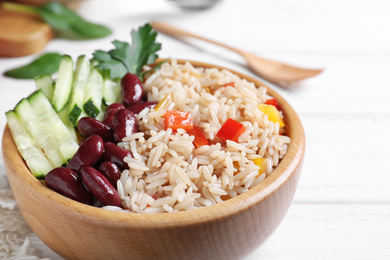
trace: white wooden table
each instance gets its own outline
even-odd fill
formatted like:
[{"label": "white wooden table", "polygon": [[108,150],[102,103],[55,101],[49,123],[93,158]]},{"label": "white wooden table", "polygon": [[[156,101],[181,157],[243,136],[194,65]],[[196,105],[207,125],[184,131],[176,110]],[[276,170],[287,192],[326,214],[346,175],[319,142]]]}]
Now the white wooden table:
[{"label": "white wooden table", "polygon": [[[390,259],[390,87],[390,2],[383,0],[360,1],[352,0],[334,0],[322,1],[298,0],[294,1],[284,0],[267,1],[249,0],[224,0],[212,9],[199,12],[184,12],[164,0],[135,1],[117,0],[90,0],[80,6],[79,11],[86,18],[106,24],[114,30],[114,35],[104,39],[81,42],[57,39],[47,46],[46,51],[62,52],[76,57],[81,54],[90,54],[96,49],[110,50],[112,39],[129,41],[130,30],[152,20],[161,20],[207,37],[249,50],[260,55],[307,67],[326,68],[322,75],[302,82],[295,91],[287,91],[270,84],[290,102],[300,116],[305,127],[307,142],[305,162],[299,186],[291,208],[279,228],[265,244],[250,255],[247,259],[344,259]],[[252,75],[240,57],[220,48],[195,41],[187,45],[161,34],[157,37],[164,47],[159,56],[196,60],[217,64]],[[0,129],[4,128],[6,121],[4,113],[35,89],[32,80],[14,80],[0,76]],[[36,56],[0,60],[0,73],[8,69],[25,64]],[[31,234],[33,246],[41,250],[41,257],[61,259]],[[0,178],[0,188],[7,188],[6,178]],[[6,175],[2,160],[0,164],[0,177]]]}]

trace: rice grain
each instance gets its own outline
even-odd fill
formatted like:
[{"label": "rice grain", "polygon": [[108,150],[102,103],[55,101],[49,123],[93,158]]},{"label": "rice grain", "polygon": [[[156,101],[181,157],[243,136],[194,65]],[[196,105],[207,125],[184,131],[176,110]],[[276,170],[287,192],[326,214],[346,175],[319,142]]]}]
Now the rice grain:
[{"label": "rice grain", "polygon": [[[267,115],[257,109],[257,105],[271,98],[264,87],[259,87],[226,70],[195,68],[189,63],[179,64],[175,60],[162,64],[159,70],[148,77],[143,85],[148,101],[158,102],[169,95],[171,100],[164,108],[157,110],[153,108],[143,110],[137,115],[139,132],[126,137],[120,145],[131,152],[133,157],[125,157],[130,169],[123,171],[117,185],[119,194],[126,212],[149,213],[175,212],[209,206],[240,195],[261,182],[275,169],[287,151],[290,137],[278,134],[285,132],[278,124],[270,121]],[[167,110],[173,109],[191,113],[193,124],[201,129],[210,144],[195,148],[193,142],[195,137],[188,134],[186,130],[180,128],[174,131],[170,128],[165,129],[164,116]],[[228,140],[224,142],[215,136],[228,117],[242,123],[245,128],[244,133],[238,138],[238,142]],[[267,167],[264,172],[259,172],[259,167],[251,160],[265,157]],[[234,87],[224,85],[234,81]],[[118,208],[107,208],[112,211]]]}]

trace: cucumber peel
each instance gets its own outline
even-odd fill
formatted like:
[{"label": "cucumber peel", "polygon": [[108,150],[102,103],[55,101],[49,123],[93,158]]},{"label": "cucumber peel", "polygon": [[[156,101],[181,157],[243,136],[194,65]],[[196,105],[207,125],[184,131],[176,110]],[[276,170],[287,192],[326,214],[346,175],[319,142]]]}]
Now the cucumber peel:
[{"label": "cucumber peel", "polygon": [[54,168],[34,139],[26,130],[16,112],[11,110],[6,113],[6,117],[8,122],[8,125],[11,131],[12,135],[20,153],[24,159],[28,167],[34,176],[39,179],[43,179],[48,172]]},{"label": "cucumber peel", "polygon": [[79,56],[76,62],[74,74],[74,79],[72,91],[69,102],[69,107],[67,112],[69,120],[71,121],[73,125],[77,125],[78,120],[83,113],[83,108],[85,91],[91,68],[91,65],[84,54],[83,56]]},{"label": "cucumber peel", "polygon": [[73,80],[73,63],[72,58],[68,55],[63,55],[58,72],[58,77],[56,82],[52,100],[52,104],[56,112],[60,112],[65,106],[69,99],[71,93]]},{"label": "cucumber peel", "polygon": [[101,110],[103,94],[103,78],[101,74],[97,69],[93,68],[91,72],[87,83],[86,90],[84,98],[84,103],[83,108],[86,114],[91,117],[96,118],[99,114]]}]

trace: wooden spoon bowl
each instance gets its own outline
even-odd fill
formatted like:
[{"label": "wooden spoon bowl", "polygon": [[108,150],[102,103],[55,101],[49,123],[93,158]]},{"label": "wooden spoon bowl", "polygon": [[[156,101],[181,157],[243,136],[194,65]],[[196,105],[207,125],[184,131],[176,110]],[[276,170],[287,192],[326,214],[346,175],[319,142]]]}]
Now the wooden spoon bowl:
[{"label": "wooden spoon bowl", "polygon": [[[57,253],[67,259],[235,259],[244,257],[261,245],[276,229],[284,217],[293,199],[298,182],[304,157],[305,139],[302,124],[292,107],[275,91],[268,87],[268,93],[277,98],[283,111],[287,134],[291,140],[287,153],[273,173],[262,182],[245,193],[219,204],[189,211],[173,213],[143,214],[113,212],[79,203],[50,190],[30,173],[17,149],[8,126],[5,129],[2,142],[3,155],[10,185],[18,205],[27,223],[40,239]],[[265,85],[251,77],[232,71],[234,73],[260,86]],[[222,68],[217,66],[192,61],[193,66],[206,68],[213,67]]]}]

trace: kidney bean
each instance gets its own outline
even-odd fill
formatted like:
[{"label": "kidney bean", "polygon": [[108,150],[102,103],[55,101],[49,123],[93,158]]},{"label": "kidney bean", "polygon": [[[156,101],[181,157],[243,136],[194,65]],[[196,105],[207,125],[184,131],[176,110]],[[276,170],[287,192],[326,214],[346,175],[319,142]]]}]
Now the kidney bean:
[{"label": "kidney bean", "polygon": [[114,115],[117,111],[121,109],[125,109],[126,107],[121,103],[113,103],[106,108],[103,120],[103,123],[112,128],[113,128],[113,121]]},{"label": "kidney bean", "polygon": [[103,162],[99,167],[99,172],[103,174],[110,182],[116,189],[117,186],[117,182],[121,175],[121,172],[116,164],[112,162],[106,161],[107,162]]},{"label": "kidney bean", "polygon": [[68,168],[62,167],[57,167],[49,172],[46,176],[45,181],[48,187],[53,190],[67,197],[80,202],[91,205],[92,201],[92,195],[85,187],[80,177],[72,170]]},{"label": "kidney bean", "polygon": [[153,108],[156,104],[156,102],[141,102],[129,106],[128,109],[134,113],[136,114],[140,113],[143,109],[148,108]]},{"label": "kidney bean", "polygon": [[134,74],[130,73],[127,73],[121,80],[121,92],[122,100],[123,104],[127,107],[131,105],[139,102],[142,100],[143,92],[143,88],[142,83],[138,76]]},{"label": "kidney bean", "polygon": [[113,125],[114,125],[113,130],[113,136],[115,141],[117,142],[121,142],[123,138],[127,136],[135,133],[139,131],[138,130],[137,119],[134,113],[127,109],[121,109],[116,112],[114,116]]},{"label": "kidney bean", "polygon": [[104,175],[94,168],[89,166],[83,166],[80,171],[80,175],[85,185],[92,194],[104,205],[109,205],[121,207],[122,205],[121,200],[117,191]]},{"label": "kidney bean", "polygon": [[68,163],[67,167],[73,170],[78,173],[80,171],[81,167],[85,165],[90,166],[94,166],[98,162],[104,151],[104,141],[100,136],[96,135],[92,135],[83,141],[75,154],[72,158]]},{"label": "kidney bean", "polygon": [[112,162],[118,166],[120,170],[128,169],[128,165],[124,160],[125,157],[130,156],[132,157],[132,154],[128,151],[111,142],[105,142],[104,145],[104,153],[102,159],[103,162],[107,161]]},{"label": "kidney bean", "polygon": [[93,135],[99,135],[105,141],[114,141],[113,136],[113,130],[108,126],[102,122],[94,118],[88,117],[82,117],[78,122],[78,129],[81,134],[86,137],[89,137]]}]

